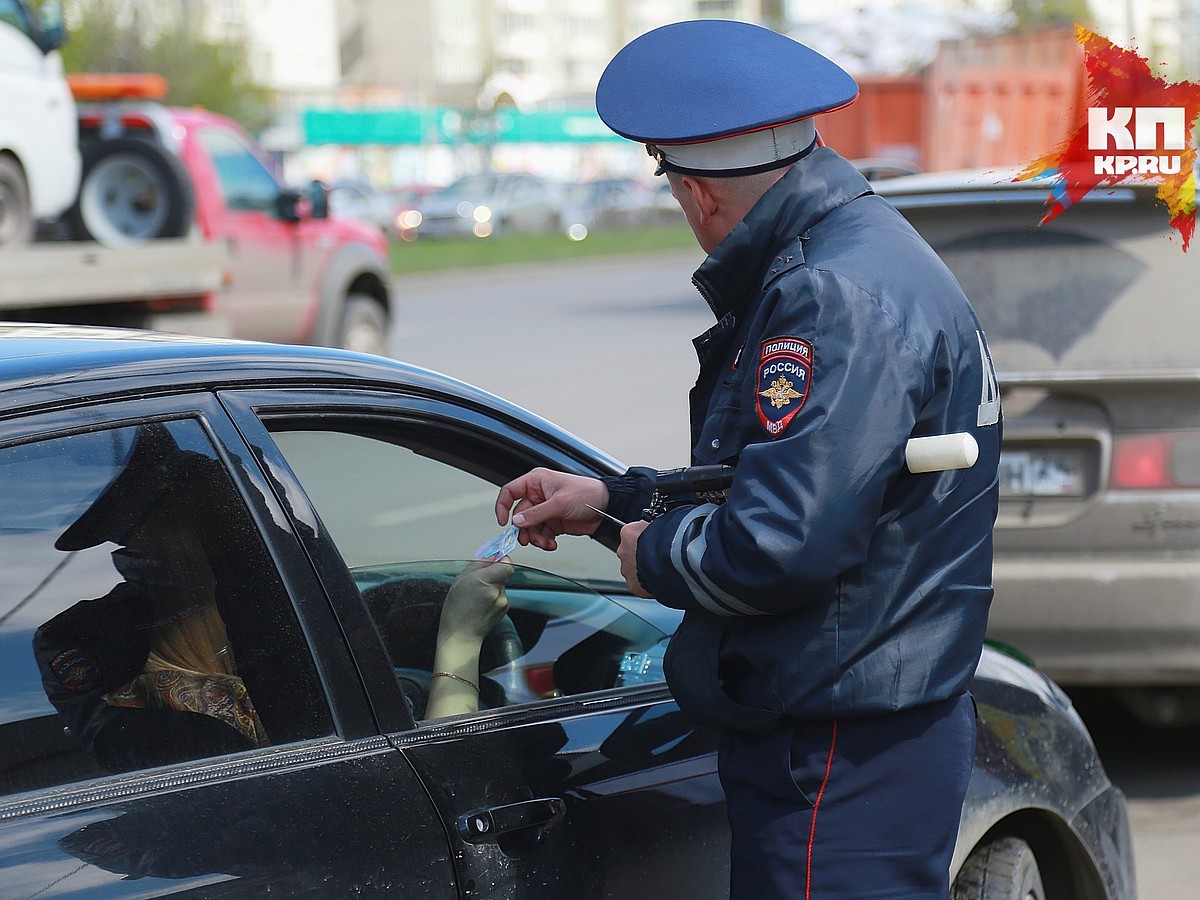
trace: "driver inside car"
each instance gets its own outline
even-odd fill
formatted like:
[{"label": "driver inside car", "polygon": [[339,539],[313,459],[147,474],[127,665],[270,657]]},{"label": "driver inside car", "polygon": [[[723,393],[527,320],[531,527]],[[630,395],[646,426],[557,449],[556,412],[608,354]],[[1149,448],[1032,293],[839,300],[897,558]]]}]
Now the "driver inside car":
[{"label": "driver inside car", "polygon": [[120,545],[112,554],[113,565],[124,580],[102,597],[80,601],[41,626],[32,639],[44,689],[72,735],[109,771],[122,771],[264,746],[271,743],[238,667],[217,599],[224,588],[213,564],[214,550],[220,546],[221,529],[210,512],[222,488],[220,463],[200,453],[181,449],[165,424],[154,424],[141,427],[121,471],[55,542],[56,549],[72,553],[110,542]]},{"label": "driver inside car", "polygon": [[[120,472],[56,541],[57,550],[75,552],[110,542],[120,545],[112,554],[113,564],[124,580],[101,598],[82,600],[40,626],[32,642],[47,695],[72,734],[106,770],[117,772],[266,746],[271,742],[241,671],[220,609],[234,595],[244,603],[248,591],[231,587],[234,579],[246,579],[229,560],[230,540],[215,499],[229,487],[219,461],[180,447],[165,424],[143,425]],[[478,707],[479,657],[483,639],[508,610],[504,584],[513,567],[505,560],[472,564],[453,583],[442,608],[426,717],[433,718],[471,711]]]}]

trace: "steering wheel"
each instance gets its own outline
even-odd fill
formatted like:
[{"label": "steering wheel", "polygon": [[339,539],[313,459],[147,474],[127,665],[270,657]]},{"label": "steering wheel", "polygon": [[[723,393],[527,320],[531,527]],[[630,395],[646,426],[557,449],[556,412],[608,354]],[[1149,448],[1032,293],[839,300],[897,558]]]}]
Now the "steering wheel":
[{"label": "steering wheel", "polygon": [[[362,597],[383,639],[388,655],[412,706],[415,718],[422,718],[427,705],[434,662],[438,627],[445,598],[450,586],[450,581],[427,575],[414,575],[396,578],[363,590]],[[492,678],[482,677],[482,673],[506,668],[524,655],[523,642],[512,620],[506,613],[482,641],[480,659],[480,704],[483,709],[504,706],[507,698],[503,686]]]}]

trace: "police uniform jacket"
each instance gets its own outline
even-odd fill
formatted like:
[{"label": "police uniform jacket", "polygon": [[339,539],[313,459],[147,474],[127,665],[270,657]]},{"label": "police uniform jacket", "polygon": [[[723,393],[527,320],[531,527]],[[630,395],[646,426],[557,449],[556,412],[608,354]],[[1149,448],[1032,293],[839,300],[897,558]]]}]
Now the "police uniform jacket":
[{"label": "police uniform jacket", "polygon": [[[686,611],[666,658],[668,680],[681,706],[702,721],[730,729],[769,728],[784,717],[817,718],[878,714],[947,698],[965,691],[979,659],[991,597],[992,527],[996,514],[1000,413],[994,375],[981,327],[953,276],[918,235],[852,166],[830,149],[820,148],[791,168],[695,272],[694,282],[719,319],[696,343],[701,372],[691,395],[692,464],[735,464],[735,478],[725,503],[684,506],[657,518],[639,537],[638,578],[660,603]],[[981,453],[972,468],[921,474],[906,471],[903,454],[907,438],[957,432],[974,434]],[[653,486],[650,470],[609,479],[610,511],[622,519],[636,519]]]}]

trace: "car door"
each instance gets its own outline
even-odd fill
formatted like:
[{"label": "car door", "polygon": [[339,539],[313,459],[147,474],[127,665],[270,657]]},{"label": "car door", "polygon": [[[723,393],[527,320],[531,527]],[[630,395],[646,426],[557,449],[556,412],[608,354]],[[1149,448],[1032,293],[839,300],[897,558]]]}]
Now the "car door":
[{"label": "car door", "polygon": [[[613,549],[587,538],[564,540],[553,555],[528,547],[514,549],[508,596],[516,649],[480,664],[481,711],[442,719],[421,720],[422,678],[427,684],[440,609],[436,596],[498,529],[492,510],[499,484],[537,464],[594,474],[600,466],[562,444],[476,406],[377,392],[263,390],[221,396],[296,515],[308,523],[305,542],[331,590],[368,609],[375,629],[346,629],[353,651],[369,661],[362,670],[378,718],[399,720],[396,710],[412,709],[417,724],[389,732],[391,742],[417,770],[449,834],[458,882],[466,897],[615,897],[711,896],[727,890],[728,833],[715,765],[716,736],[693,725],[676,707],[662,679],[662,656],[674,614],[623,593]],[[387,668],[376,667],[381,643],[389,659]]]},{"label": "car door", "polygon": [[306,246],[299,223],[282,220],[279,214],[280,185],[265,165],[236,132],[212,125],[198,127],[196,137],[210,162],[224,202],[214,213],[220,219],[212,224],[217,236],[228,244],[232,287],[215,295],[215,312],[229,321],[233,333],[243,338],[276,341],[296,341],[306,325],[305,316],[309,309],[309,287],[320,264],[313,246]]},{"label": "car door", "polygon": [[[6,419],[0,428],[0,732],[0,893],[7,897],[206,897],[375,895],[446,898],[459,896],[442,825],[411,765],[378,729],[341,629],[354,624],[353,610],[338,619],[280,503],[212,394],[100,404]],[[185,582],[173,577],[185,569],[132,549],[147,533],[172,547],[198,547]],[[227,660],[223,673],[177,662],[184,653]]]}]

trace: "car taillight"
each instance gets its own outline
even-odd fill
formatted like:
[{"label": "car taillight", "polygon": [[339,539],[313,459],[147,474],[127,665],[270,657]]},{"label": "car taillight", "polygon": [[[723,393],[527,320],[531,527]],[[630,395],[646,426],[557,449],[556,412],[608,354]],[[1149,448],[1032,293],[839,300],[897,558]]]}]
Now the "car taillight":
[{"label": "car taillight", "polygon": [[1118,436],[1114,442],[1109,487],[1117,489],[1164,489],[1184,487],[1200,487],[1200,432],[1167,432]]}]

